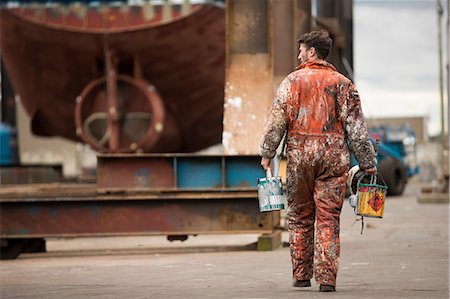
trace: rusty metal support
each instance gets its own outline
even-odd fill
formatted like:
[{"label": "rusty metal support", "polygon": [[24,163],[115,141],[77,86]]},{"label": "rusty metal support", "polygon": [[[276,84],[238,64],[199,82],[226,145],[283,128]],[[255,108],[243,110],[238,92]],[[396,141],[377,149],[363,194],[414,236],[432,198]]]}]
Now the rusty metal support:
[{"label": "rusty metal support", "polygon": [[226,2],[226,25],[227,49],[224,114],[224,125],[222,141],[226,154],[255,154],[260,138],[269,106],[271,102],[273,90],[272,82],[273,78],[270,38],[270,8],[269,1],[251,0],[245,1],[231,0]]},{"label": "rusty metal support", "polygon": [[21,186],[5,186],[0,189],[0,239],[20,239],[54,237],[124,235],[187,235],[217,233],[253,233],[270,234],[280,226],[280,212],[260,213],[255,179],[265,174],[258,164],[259,156],[228,156],[184,154],[104,154],[98,156],[97,175],[97,185],[87,184],[32,184]]},{"label": "rusty metal support", "polygon": [[[259,213],[256,190],[244,192],[194,192],[190,191],[182,192],[153,192],[129,194],[114,194],[96,195],[95,186],[75,188],[66,186],[67,196],[61,196],[61,186],[56,186],[58,190],[49,188],[44,191],[37,189],[32,191],[30,187],[14,192],[8,192],[8,187],[0,190],[0,238],[20,238],[86,236],[123,235],[180,235],[222,233],[270,233],[279,225],[280,217],[279,212]],[[71,191],[73,196],[68,196]]]},{"label": "rusty metal support", "polygon": [[113,51],[107,48],[105,57],[106,61],[106,83],[107,81],[106,87],[108,114],[109,147],[113,152],[118,152],[120,145],[120,118],[119,114],[120,114],[117,96],[117,59]]}]

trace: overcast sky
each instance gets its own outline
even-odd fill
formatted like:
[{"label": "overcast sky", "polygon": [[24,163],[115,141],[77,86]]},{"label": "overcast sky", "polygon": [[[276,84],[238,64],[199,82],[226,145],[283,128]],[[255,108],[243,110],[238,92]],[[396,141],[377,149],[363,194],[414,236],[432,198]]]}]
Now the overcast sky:
[{"label": "overcast sky", "polygon": [[[360,92],[366,117],[424,116],[429,117],[428,127],[429,133],[436,134],[440,132],[440,102],[438,72],[438,53],[436,0],[354,0],[354,58],[355,82]],[[444,16],[442,27],[446,36],[446,20]],[[446,0],[442,1],[445,10],[447,5]]]}]

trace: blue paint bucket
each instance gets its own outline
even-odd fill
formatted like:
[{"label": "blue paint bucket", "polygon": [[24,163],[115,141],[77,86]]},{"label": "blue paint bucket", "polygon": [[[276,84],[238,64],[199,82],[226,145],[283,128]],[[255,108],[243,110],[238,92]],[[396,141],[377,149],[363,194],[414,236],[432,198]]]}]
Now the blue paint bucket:
[{"label": "blue paint bucket", "polygon": [[283,187],[282,180],[280,176],[272,177],[270,169],[266,173],[266,177],[258,179],[258,194],[259,206],[260,212],[274,211],[284,209],[285,207],[286,197],[283,191]]}]

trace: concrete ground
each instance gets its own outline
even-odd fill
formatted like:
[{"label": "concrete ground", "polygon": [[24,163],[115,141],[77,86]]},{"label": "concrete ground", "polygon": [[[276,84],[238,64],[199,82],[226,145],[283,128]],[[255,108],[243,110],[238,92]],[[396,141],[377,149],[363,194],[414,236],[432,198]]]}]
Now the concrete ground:
[{"label": "concrete ground", "polygon": [[[449,204],[419,204],[416,199],[420,189],[415,185],[409,185],[403,197],[388,197],[384,219],[367,219],[364,234],[360,236],[360,223],[352,224],[355,218],[349,205],[345,201],[341,230],[341,262],[336,293],[320,293],[316,284],[309,288],[301,289],[291,287],[291,268],[288,247],[283,247],[271,252],[259,252],[251,250],[258,235],[220,235],[191,237],[185,242],[168,243],[164,237],[149,237],[91,238],[63,240],[48,240],[48,253],[21,255],[18,260],[0,261],[0,298],[216,298],[322,298],[326,297],[341,298],[449,298]],[[283,233],[283,239],[287,242],[287,234]]]}]

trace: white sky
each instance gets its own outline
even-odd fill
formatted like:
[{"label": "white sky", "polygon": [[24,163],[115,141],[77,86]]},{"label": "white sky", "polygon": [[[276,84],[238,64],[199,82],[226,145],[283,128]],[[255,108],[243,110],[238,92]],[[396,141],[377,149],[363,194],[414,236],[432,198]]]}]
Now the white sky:
[{"label": "white sky", "polygon": [[[365,115],[370,118],[404,116],[425,116],[429,118],[428,127],[429,133],[434,135],[440,133],[440,101],[438,71],[438,52],[436,0],[354,0],[354,61],[355,83],[361,95]],[[447,34],[446,27],[446,16],[444,16],[442,25],[443,37]],[[447,2],[441,1],[445,10]],[[445,49],[446,44],[444,39],[443,44]]]}]

